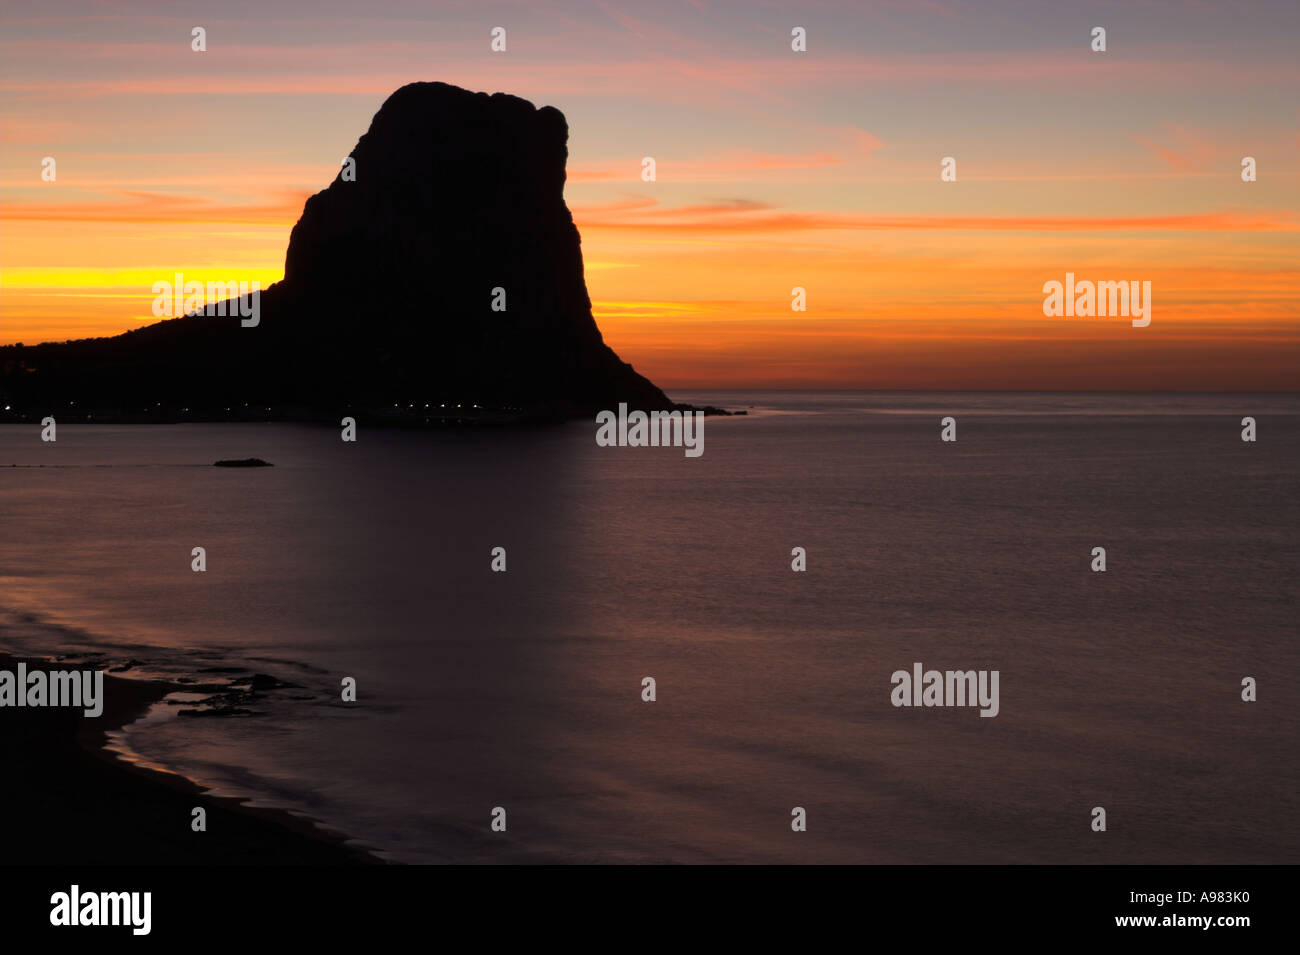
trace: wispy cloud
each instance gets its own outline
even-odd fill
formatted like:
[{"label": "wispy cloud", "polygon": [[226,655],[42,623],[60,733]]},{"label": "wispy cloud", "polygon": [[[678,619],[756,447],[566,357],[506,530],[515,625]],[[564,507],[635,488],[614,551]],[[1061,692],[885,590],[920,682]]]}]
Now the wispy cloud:
[{"label": "wispy cloud", "polygon": [[196,227],[217,224],[292,224],[300,214],[309,192],[286,192],[279,201],[259,204],[227,204],[201,198],[154,193],[127,192],[115,199],[59,202],[9,201],[0,209],[0,221],[128,223],[185,223]]},{"label": "wispy cloud", "polygon": [[765,203],[741,200],[666,208],[651,198],[574,206],[574,215],[581,228],[638,231],[673,230],[687,232],[750,233],[831,230],[934,230],[1050,232],[1143,231],[1300,232],[1300,217],[1288,210],[1223,211],[1165,215],[1097,216],[895,215],[868,215],[830,211],[804,211],[781,209]]}]

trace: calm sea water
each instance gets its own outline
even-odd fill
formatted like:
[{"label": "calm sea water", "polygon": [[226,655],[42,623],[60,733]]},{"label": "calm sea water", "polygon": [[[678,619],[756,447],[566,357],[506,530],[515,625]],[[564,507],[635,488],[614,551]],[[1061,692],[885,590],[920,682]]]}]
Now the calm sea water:
[{"label": "calm sea water", "polygon": [[[74,655],[169,678],[221,680],[262,672],[294,685],[260,694],[247,716],[185,718],[165,704],[118,739],[122,751],[227,793],[307,814],[400,861],[1049,862],[1295,862],[1300,849],[1296,597],[1300,500],[1300,397],[706,392],[673,397],[752,410],[748,417],[707,419],[704,456],[688,459],[679,448],[597,448],[593,422],[527,432],[362,430],[357,444],[343,444],[336,429],[286,425],[60,426],[58,444],[41,444],[37,426],[0,427],[0,647]],[[891,707],[890,673],[919,661],[931,669],[999,669],[1001,713]],[[216,458],[265,457],[274,469],[213,469]],[[958,418],[958,442],[941,443],[939,417]],[[1242,443],[1239,419],[1256,416],[1260,440]],[[339,701],[342,677],[357,679],[359,704]],[[1240,701],[1242,677],[1258,679],[1258,703]],[[1108,572],[1090,572],[1092,547],[1107,548]],[[207,573],[190,572],[192,547],[207,548]],[[1107,808],[1108,832],[1089,830],[1092,807]],[[489,571],[493,547],[507,548],[508,572]],[[807,548],[808,572],[790,571],[794,546]],[[794,806],[807,808],[808,832],[790,831]],[[507,832],[488,831],[495,806],[507,809]],[[644,676],[656,678],[658,701],[641,702]]]}]

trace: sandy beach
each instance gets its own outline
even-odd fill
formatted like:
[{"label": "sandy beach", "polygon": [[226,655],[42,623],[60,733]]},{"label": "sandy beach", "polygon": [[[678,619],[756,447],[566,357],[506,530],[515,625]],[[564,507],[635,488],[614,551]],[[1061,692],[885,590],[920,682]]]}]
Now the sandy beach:
[{"label": "sandy beach", "polygon": [[[174,688],[165,683],[131,680],[105,675],[103,716],[89,720],[79,710],[59,708],[6,708],[0,712],[0,756],[6,769],[6,784],[0,788],[0,813],[9,823],[4,862],[9,865],[114,864],[126,859],[144,865],[343,865],[377,863],[376,858],[302,818],[281,811],[250,808],[235,800],[211,797],[185,778],[132,765],[104,749],[106,734],[131,722]],[[207,831],[191,831],[191,809],[201,806],[207,811]],[[0,669],[14,669],[20,659],[0,653]],[[47,667],[49,662],[26,658],[29,668]]]}]

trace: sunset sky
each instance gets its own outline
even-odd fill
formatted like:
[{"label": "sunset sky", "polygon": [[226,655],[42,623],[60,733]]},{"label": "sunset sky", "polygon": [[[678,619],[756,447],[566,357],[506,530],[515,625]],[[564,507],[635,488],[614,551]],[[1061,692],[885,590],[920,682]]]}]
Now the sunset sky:
[{"label": "sunset sky", "polygon": [[[436,79],[476,90],[509,92],[562,110],[570,123],[568,202],[582,236],[589,292],[606,342],[662,387],[1300,389],[1300,3],[1164,2],[678,2],[440,3],[435,0],[236,0],[172,2],[0,0],[0,344],[108,335],[153,322],[151,284],[162,278],[277,281],[290,231],[308,195],[326,187],[384,99],[405,82]],[[1126,318],[1045,318],[1042,285],[1071,271],[1080,279],[1151,281],[1152,325],[1134,329]],[[956,158],[958,182],[940,182],[942,157]],[[1258,182],[1241,181],[1242,156],[1256,157]],[[791,287],[807,288],[807,312],[791,311]],[[791,51],[792,27],[807,28],[807,53]],[[1107,53],[1090,50],[1092,27],[1107,29]],[[507,29],[507,52],[490,51],[492,27]],[[192,27],[206,28],[207,53],[190,50]],[[641,157],[656,158],[657,182],[641,181]],[[40,179],[45,156],[57,161],[57,181]]]}]

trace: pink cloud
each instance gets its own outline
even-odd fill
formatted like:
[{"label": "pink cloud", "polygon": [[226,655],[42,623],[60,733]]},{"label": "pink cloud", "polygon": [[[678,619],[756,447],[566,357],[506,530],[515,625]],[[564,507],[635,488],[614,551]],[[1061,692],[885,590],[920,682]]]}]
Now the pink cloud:
[{"label": "pink cloud", "polygon": [[765,204],[736,200],[671,208],[660,207],[653,200],[632,205],[622,203],[573,206],[573,212],[580,228],[645,232],[661,230],[702,233],[769,233],[832,230],[929,230],[1054,232],[1161,231],[1300,232],[1300,221],[1293,212],[1207,212],[1176,215],[1136,216],[881,216],[819,211],[806,212],[782,210]]}]

